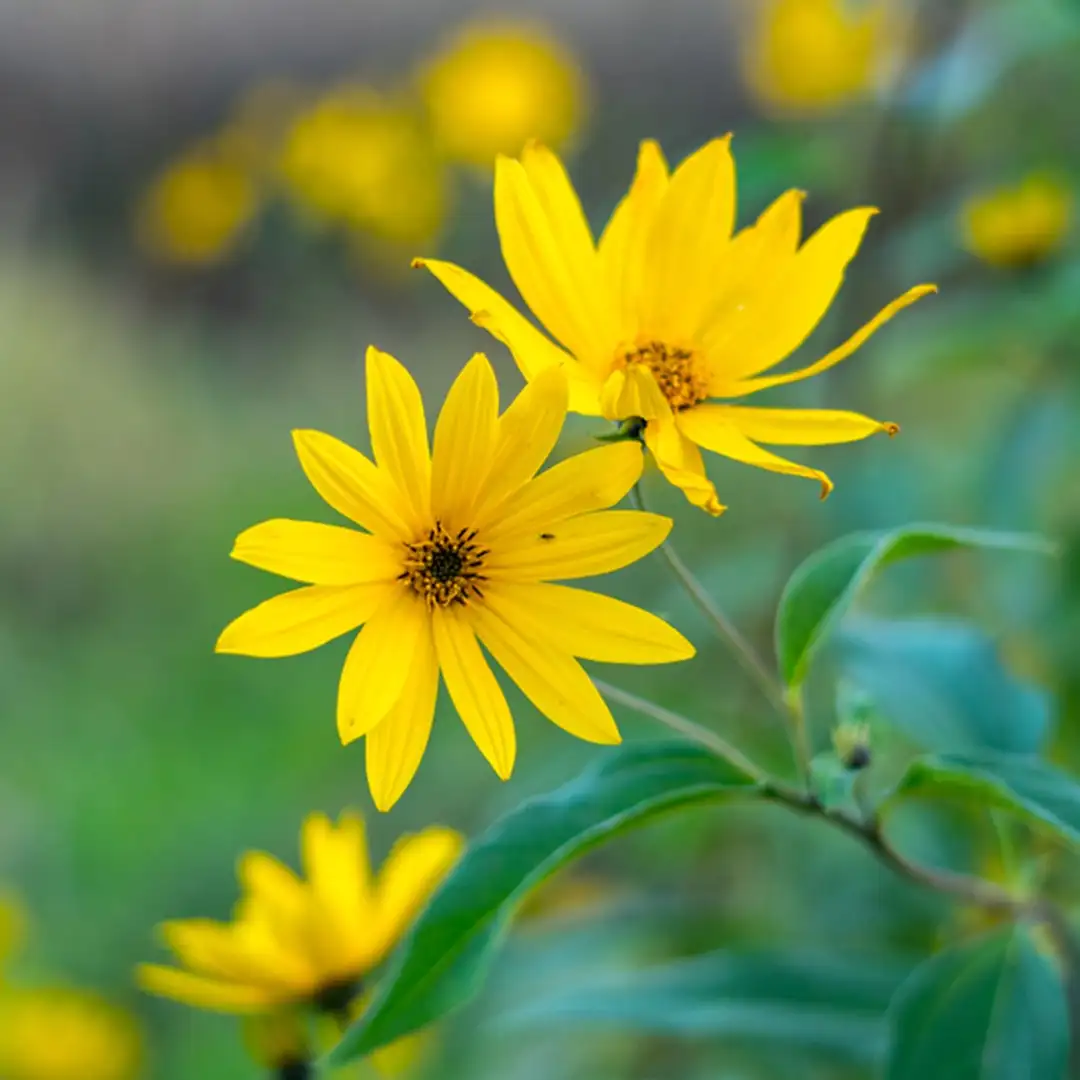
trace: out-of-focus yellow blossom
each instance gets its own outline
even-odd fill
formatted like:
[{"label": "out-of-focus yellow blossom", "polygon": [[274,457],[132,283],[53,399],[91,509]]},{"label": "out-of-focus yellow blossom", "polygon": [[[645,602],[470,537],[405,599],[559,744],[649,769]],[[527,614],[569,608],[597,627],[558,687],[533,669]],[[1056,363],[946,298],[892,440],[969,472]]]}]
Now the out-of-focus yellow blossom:
[{"label": "out-of-focus yellow blossom", "polygon": [[555,583],[611,572],[638,560],[661,544],[671,528],[671,519],[638,511],[608,509],[625,496],[641,474],[640,447],[625,441],[584,452],[536,475],[557,442],[567,412],[567,379],[555,368],[536,377],[500,415],[496,374],[483,354],[475,354],[449,389],[430,444],[422,398],[412,375],[395,358],[372,347],[367,352],[367,409],[375,461],[320,431],[293,432],[301,466],[327,504],[362,528],[280,519],[257,524],[238,536],[231,555],[240,561],[306,584],[268,600],[234,620],[218,638],[217,651],[264,658],[305,653],[360,626],[344,662],[338,690],[337,727],[343,744],[365,737],[367,778],[377,808],[389,810],[411,782],[429,742],[440,676],[468,732],[500,779],[511,776],[517,750],[511,709],[484,652],[485,648],[541,713],[575,737],[599,744],[617,744],[621,737],[609,708],[578,659],[631,664],[672,663],[695,655],[691,643],[657,616],[602,594]]},{"label": "out-of-focus yellow blossom", "polygon": [[216,142],[228,158],[249,168],[255,175],[268,176],[276,170],[283,140],[296,115],[307,102],[302,88],[286,80],[266,80],[251,87],[238,98],[216,138]]},{"label": "out-of-focus yellow blossom", "polygon": [[196,1007],[239,1014],[266,1013],[291,1005],[308,1005],[332,1012],[346,1011],[359,992],[361,979],[383,960],[458,857],[463,841],[457,832],[436,826],[398,840],[376,879],[372,881],[363,822],[357,815],[344,813],[336,826],[323,814],[312,814],[304,821],[301,842],[306,881],[268,854],[255,851],[245,853],[237,869],[243,893],[230,923],[196,919],[166,922],[160,931],[182,968],[141,964],[136,975],[143,989]]},{"label": "out-of-focus yellow blossom", "polygon": [[446,262],[419,259],[470,312],[475,321],[508,347],[529,381],[559,367],[569,376],[571,410],[627,423],[647,445],[665,476],[694,504],[716,515],[724,510],[705,471],[701,448],[759,468],[816,479],[826,495],[833,485],[824,473],[773,454],[760,444],[813,446],[857,441],[879,432],[896,433],[896,425],[846,411],[752,407],[734,402],[763,390],[809,378],[844,360],[894,314],[934,289],[926,284],[912,288],[886,306],[848,340],[811,365],[779,374],[766,374],[805,342],[829,309],[875,210],[866,206],[836,215],[801,243],[803,192],[792,190],[780,196],[753,224],[735,234],[735,169],[728,138],[715,139],[685,159],[671,175],[660,148],[653,140],[641,144],[636,177],[596,244],[575,191],[559,159],[545,147],[530,143],[519,160],[502,157],[497,161],[494,196],[496,222],[508,271],[523,299],[551,335],[549,339],[499,294],[466,270]]},{"label": "out-of-focus yellow blossom", "polygon": [[752,92],[767,106],[779,110],[809,113],[826,112],[870,93],[898,54],[899,25],[888,0],[754,0],[751,22],[741,56],[744,78]]},{"label": "out-of-focus yellow blossom", "polygon": [[348,227],[394,244],[429,242],[439,233],[446,216],[449,200],[448,178],[419,117],[403,102],[389,99],[364,86],[345,86],[326,95],[297,116],[285,138],[280,167],[285,186],[298,207],[316,220]]},{"label": "out-of-focus yellow blossom", "polygon": [[217,140],[209,140],[189,150],[166,167],[154,180],[140,202],[136,221],[138,238],[147,250],[162,261],[195,267],[211,265],[222,261],[233,252],[260,209],[261,197],[259,182],[247,164],[229,152],[228,145]]},{"label": "out-of-focus yellow blossom", "polygon": [[23,909],[14,896],[0,892],[0,980],[3,976],[3,967],[8,958],[16,949],[23,939],[26,921]]},{"label": "out-of-focus yellow blossom", "polygon": [[1047,258],[1062,246],[1072,223],[1075,207],[1075,197],[1070,187],[1058,177],[1043,172],[1028,176],[1014,186],[1000,187],[973,197],[964,205],[961,215],[961,229],[965,247],[984,262],[997,267],[1021,267],[1035,264]]},{"label": "out-of-focus yellow blossom", "polygon": [[129,1080],[139,1072],[143,1051],[141,1034],[132,1017],[92,994],[70,989],[9,989],[0,994],[0,1075],[6,1080]]},{"label": "out-of-focus yellow blossom", "polygon": [[542,28],[526,23],[485,22],[464,26],[421,71],[420,83],[436,142],[449,158],[490,170],[498,153],[518,154],[528,139],[537,138],[557,147],[564,147],[581,127],[586,106],[587,91],[584,76],[577,60]]}]

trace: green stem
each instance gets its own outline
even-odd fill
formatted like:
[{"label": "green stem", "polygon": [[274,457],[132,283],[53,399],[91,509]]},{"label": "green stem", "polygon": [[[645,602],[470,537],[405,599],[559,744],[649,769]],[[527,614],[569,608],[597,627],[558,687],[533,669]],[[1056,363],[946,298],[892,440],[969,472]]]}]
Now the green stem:
[{"label": "green stem", "polygon": [[603,696],[658,721],[677,733],[697,742],[718,756],[728,761],[741,771],[763,784],[768,781],[768,774],[720,735],[690,719],[625,690],[594,678],[594,683]]}]

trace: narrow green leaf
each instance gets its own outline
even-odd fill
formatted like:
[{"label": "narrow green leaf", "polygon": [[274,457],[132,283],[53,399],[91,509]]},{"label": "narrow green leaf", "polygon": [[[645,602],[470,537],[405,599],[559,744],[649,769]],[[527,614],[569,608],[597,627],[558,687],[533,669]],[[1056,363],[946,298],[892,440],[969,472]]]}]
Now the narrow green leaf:
[{"label": "narrow green leaf", "polygon": [[1074,844],[1080,843],[1080,782],[1070,775],[1036,758],[1009,754],[983,753],[944,754],[919,759],[912,763],[889,799],[890,803],[905,797],[922,796],[957,798],[984,808],[998,808],[1009,811],[1046,826]]},{"label": "narrow green leaf", "polygon": [[928,618],[884,619],[861,617],[848,620],[838,638],[840,666],[845,675],[868,695],[878,713],[927,750],[953,752],[990,750],[1024,754],[1037,753],[1044,741],[1052,721],[1049,695],[1013,676],[1002,663],[996,645],[981,629],[963,621]]},{"label": "narrow green leaf", "polygon": [[885,1015],[890,1000],[908,971],[875,958],[858,964],[823,955],[720,952],[635,972],[614,972],[574,985],[526,1005],[502,1019],[505,1027],[533,1027],[541,1025],[604,1027],[678,1036],[722,1038],[782,1047],[799,1054],[810,1050],[858,1062],[882,1059],[886,1040]]},{"label": "narrow green leaf", "polygon": [[1039,952],[1027,927],[1013,926],[981,940],[945,950],[918,968],[899,990],[889,1012],[890,1046],[886,1080],[1064,1080],[1068,1050],[1067,1010],[1062,982],[1050,961]]},{"label": "narrow green leaf", "polygon": [[465,1002],[477,992],[517,903],[535,886],[571,859],[617,833],[673,808],[757,790],[757,782],[732,764],[689,742],[627,745],[606,755],[572,782],[555,791],[526,801],[492,826],[470,846],[414,925],[365,1015],[348,1030],[329,1058],[332,1065],[343,1065],[429,1023]]},{"label": "narrow green leaf", "polygon": [[876,572],[902,559],[964,547],[997,548],[1050,554],[1055,548],[1039,536],[930,524],[906,526],[880,533],[855,533],[842,538],[815,552],[797,568],[789,580],[780,599],[775,630],[777,654],[781,676],[789,687],[798,687],[805,678],[811,658]]}]

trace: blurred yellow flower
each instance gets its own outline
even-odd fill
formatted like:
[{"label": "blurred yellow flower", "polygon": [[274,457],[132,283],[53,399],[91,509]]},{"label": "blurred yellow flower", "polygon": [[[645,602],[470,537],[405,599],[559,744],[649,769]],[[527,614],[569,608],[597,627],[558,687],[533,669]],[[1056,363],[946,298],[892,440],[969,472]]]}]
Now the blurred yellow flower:
[{"label": "blurred yellow flower", "polygon": [[870,93],[898,53],[899,28],[892,14],[889,0],[761,0],[753,5],[752,22],[742,49],[741,59],[744,78],[752,92],[768,107],[798,112],[825,112]]},{"label": "blurred yellow flower", "polygon": [[283,1006],[308,1004],[329,1012],[346,1012],[359,991],[361,980],[384,959],[458,857],[463,841],[457,832],[436,826],[399,839],[373,882],[362,819],[345,812],[336,826],[323,814],[312,814],[305,820],[301,840],[306,881],[268,854],[255,851],[245,853],[237,869],[243,893],[230,924],[200,918],[163,923],[162,935],[183,968],[146,964],[138,967],[137,980],[145,990],[201,1008],[234,1013],[266,1013]]},{"label": "blurred yellow flower", "polygon": [[436,142],[449,158],[490,170],[498,153],[518,154],[528,139],[537,138],[561,148],[571,140],[582,124],[587,94],[584,76],[575,58],[541,28],[525,23],[503,22],[479,22],[462,28],[421,71],[420,84]]},{"label": "blurred yellow flower", "polygon": [[140,201],[136,222],[138,238],[147,251],[163,261],[196,267],[216,264],[231,255],[260,209],[261,197],[258,180],[247,165],[230,153],[228,145],[215,140],[210,140],[191,149],[167,166],[155,179]]},{"label": "blurred yellow flower", "polygon": [[2,979],[4,963],[22,941],[25,931],[25,916],[22,907],[12,895],[0,891],[0,979]]},{"label": "blurred yellow flower", "polygon": [[298,114],[286,136],[279,165],[283,181],[296,206],[315,220],[356,230],[387,242],[398,244],[432,242],[444,223],[449,203],[449,181],[419,118],[405,103],[386,98],[363,86],[346,86],[332,91]]},{"label": "blurred yellow flower", "polygon": [[0,1075],[6,1080],[129,1080],[139,1072],[142,1055],[142,1039],[133,1017],[90,993],[67,989],[10,989],[0,994]]},{"label": "blurred yellow flower", "polygon": [[686,659],[695,651],[687,640],[655,615],[603,595],[550,583],[607,573],[632,563],[659,545],[671,529],[670,519],[640,512],[606,510],[627,493],[641,474],[641,449],[633,443],[613,444],[577,455],[535,477],[559,437],[566,413],[566,382],[559,370],[535,379],[500,416],[495,374],[484,355],[475,355],[453,384],[440,414],[430,452],[422,399],[413,378],[395,358],[370,347],[367,354],[368,421],[376,462],[317,430],[293,432],[300,462],[309,480],[329,505],[367,531],[281,519],[254,526],[237,537],[232,557],[308,585],[268,600],[231,623],[217,640],[217,651],[256,656],[287,656],[311,650],[363,624],[347,655],[338,690],[337,723],[344,744],[366,735],[366,767],[374,803],[389,810],[414,776],[429,739],[440,674],[472,738],[500,778],[508,778],[514,765],[516,738],[509,707],[480,643],[542,713],[576,737],[608,745],[621,739],[609,709],[576,658],[622,663],[659,663]]},{"label": "blurred yellow flower", "polygon": [[997,267],[1027,266],[1042,261],[1061,247],[1072,224],[1076,199],[1069,186],[1057,176],[1035,172],[1014,186],[1000,187],[972,198],[964,205],[961,215],[961,229],[965,247],[984,262]]},{"label": "blurred yellow flower", "polygon": [[934,289],[922,284],[894,300],[844,343],[810,366],[782,374],[763,375],[800,346],[828,311],[874,211],[864,207],[835,216],[800,245],[802,192],[788,191],[763,212],[755,224],[733,235],[736,176],[728,138],[713,140],[685,160],[671,176],[658,144],[642,142],[636,178],[596,245],[575,192],[558,158],[542,145],[530,144],[519,161],[500,157],[495,176],[495,216],[505,261],[518,291],[561,348],[486,284],[454,264],[419,259],[471,313],[474,320],[507,345],[528,380],[556,366],[568,373],[572,411],[628,422],[651,450],[662,472],[692,503],[716,514],[724,509],[706,475],[699,447],[763,469],[817,479],[825,496],[833,485],[825,474],[773,454],[758,444],[821,445],[859,440],[877,432],[895,433],[897,426],[851,412],[747,407],[709,399],[736,399],[818,374],[846,358],[896,312]]}]

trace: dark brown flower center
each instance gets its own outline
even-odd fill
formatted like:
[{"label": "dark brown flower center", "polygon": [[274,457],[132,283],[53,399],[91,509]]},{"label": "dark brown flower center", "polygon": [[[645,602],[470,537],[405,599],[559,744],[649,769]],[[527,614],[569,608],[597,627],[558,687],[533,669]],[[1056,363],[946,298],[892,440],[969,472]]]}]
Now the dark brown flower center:
[{"label": "dark brown flower center", "polygon": [[429,610],[454,604],[465,604],[470,596],[483,598],[479,583],[486,580],[482,572],[484,558],[490,553],[476,543],[477,531],[464,528],[452,535],[437,520],[424,539],[406,545],[405,570],[398,576],[423,598]]}]

